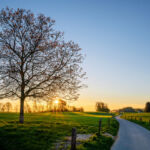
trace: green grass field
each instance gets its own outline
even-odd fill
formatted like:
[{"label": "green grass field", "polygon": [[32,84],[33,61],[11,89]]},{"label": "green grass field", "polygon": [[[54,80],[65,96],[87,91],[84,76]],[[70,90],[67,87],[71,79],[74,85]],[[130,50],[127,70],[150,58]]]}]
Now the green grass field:
[{"label": "green grass field", "polygon": [[125,113],[122,115],[122,119],[123,118],[136,123],[150,130],[150,113]]},{"label": "green grass field", "polygon": [[[59,140],[63,140],[66,136],[70,136],[72,127],[76,127],[77,129],[77,133],[84,134],[90,134],[88,133],[96,134],[98,130],[98,123],[100,118],[102,118],[102,132],[107,132],[113,135],[116,135],[118,130],[118,126],[119,126],[116,120],[112,119],[111,119],[109,128],[108,126],[108,118],[112,118],[110,114],[100,113],[84,113],[62,112],[64,113],[58,112],[60,113],[39,113],[25,114],[25,123],[23,124],[19,124],[18,121],[19,115],[16,113],[0,113],[0,149],[3,150],[49,150],[53,149],[54,143]],[[95,137],[88,142],[83,143],[78,149],[90,150],[103,148],[103,150],[109,150],[113,142],[114,141],[110,138],[102,136],[99,138],[95,136]]]}]

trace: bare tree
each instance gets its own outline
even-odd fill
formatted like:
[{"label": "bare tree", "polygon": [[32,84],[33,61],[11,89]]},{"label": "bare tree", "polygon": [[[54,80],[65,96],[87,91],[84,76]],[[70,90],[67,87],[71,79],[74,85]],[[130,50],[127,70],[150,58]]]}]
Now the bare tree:
[{"label": "bare tree", "polygon": [[96,102],[96,111],[107,112],[109,112],[110,111],[107,105],[108,104],[106,104],[102,102]]},{"label": "bare tree", "polygon": [[32,109],[33,107],[33,112],[38,112],[38,108],[36,100],[34,100],[33,105]]},{"label": "bare tree", "polygon": [[59,101],[57,105],[59,105],[57,107],[57,111],[58,111],[62,112],[66,110],[67,103],[63,100],[59,99]]},{"label": "bare tree", "polygon": [[27,101],[25,101],[24,110],[24,112],[29,113],[31,113],[31,108],[29,104],[28,105]]},{"label": "bare tree", "polygon": [[147,102],[145,105],[145,112],[150,112],[150,102]]},{"label": "bare tree", "polygon": [[39,104],[40,110],[40,112],[44,112],[44,105],[43,104]]},{"label": "bare tree", "polygon": [[31,11],[23,9],[18,9],[16,10],[7,8],[1,10],[0,15],[0,80],[0,98],[20,98],[20,123],[24,123],[24,101],[30,98],[41,98],[46,99],[51,97],[55,95],[59,96],[63,96],[67,99],[77,100],[78,96],[78,89],[82,87],[81,82],[81,78],[83,78],[85,74],[79,64],[82,63],[83,58],[80,47],[72,41],[65,42],[63,38],[63,33],[55,31],[53,27],[55,21],[48,17],[46,17],[42,14],[35,16]]},{"label": "bare tree", "polygon": [[47,111],[51,111],[52,109],[52,105],[53,101],[52,100],[48,100],[50,101],[47,101],[47,106],[46,104],[47,108],[46,107]]},{"label": "bare tree", "polygon": [[0,111],[1,113],[2,109],[3,104],[1,102],[0,104]]},{"label": "bare tree", "polygon": [[10,112],[12,109],[12,104],[10,102],[6,102],[8,103],[5,103],[6,112]]},{"label": "bare tree", "polygon": [[3,112],[7,111],[6,110],[6,106],[7,105],[3,104],[1,110]]},{"label": "bare tree", "polygon": [[19,112],[19,108],[18,104],[15,104],[14,109],[15,112]]}]

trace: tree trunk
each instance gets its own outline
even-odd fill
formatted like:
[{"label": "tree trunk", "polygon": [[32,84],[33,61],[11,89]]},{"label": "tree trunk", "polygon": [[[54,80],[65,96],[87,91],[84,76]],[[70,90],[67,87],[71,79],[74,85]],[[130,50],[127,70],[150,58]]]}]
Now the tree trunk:
[{"label": "tree trunk", "polygon": [[24,102],[25,98],[21,98],[20,103],[20,114],[19,121],[20,123],[24,123]]}]

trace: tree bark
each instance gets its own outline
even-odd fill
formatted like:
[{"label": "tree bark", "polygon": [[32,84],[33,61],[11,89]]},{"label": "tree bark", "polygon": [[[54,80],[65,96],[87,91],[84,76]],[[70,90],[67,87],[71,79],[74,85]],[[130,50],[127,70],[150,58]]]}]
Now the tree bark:
[{"label": "tree bark", "polygon": [[25,98],[21,98],[20,103],[20,114],[19,121],[20,123],[24,123],[24,102]]}]

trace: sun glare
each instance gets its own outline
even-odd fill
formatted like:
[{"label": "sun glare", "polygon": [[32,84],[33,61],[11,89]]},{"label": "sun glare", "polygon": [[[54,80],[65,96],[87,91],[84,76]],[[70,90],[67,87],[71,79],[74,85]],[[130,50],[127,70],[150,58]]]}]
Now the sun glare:
[{"label": "sun glare", "polygon": [[60,102],[57,100],[55,100],[54,103],[57,104]]}]

